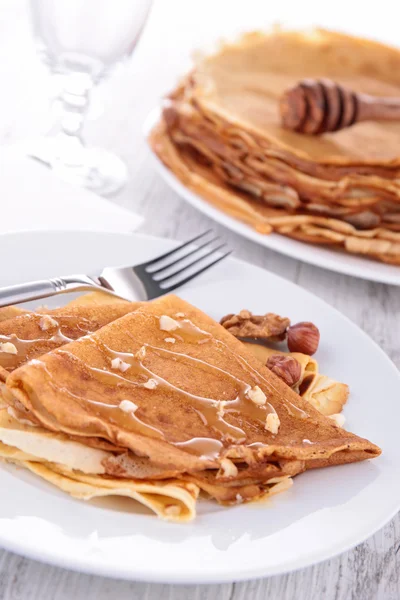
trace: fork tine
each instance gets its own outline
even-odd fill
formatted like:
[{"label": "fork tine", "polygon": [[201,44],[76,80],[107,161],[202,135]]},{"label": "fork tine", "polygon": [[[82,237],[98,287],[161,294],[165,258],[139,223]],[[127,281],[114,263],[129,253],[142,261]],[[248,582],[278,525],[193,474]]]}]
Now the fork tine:
[{"label": "fork tine", "polygon": [[202,255],[198,258],[194,259],[183,267],[169,274],[163,278],[157,279],[157,283],[161,284],[161,283],[166,281],[186,271],[195,264],[199,263],[213,254],[227,245],[224,243]]},{"label": "fork tine", "polygon": [[162,294],[167,293],[182,286],[183,285],[207,270],[221,261],[231,254],[232,254],[232,251],[228,251],[214,261],[206,265],[194,273],[174,284],[170,286],[161,288]]},{"label": "fork tine", "polygon": [[180,245],[180,246],[175,248],[156,258],[140,265],[137,267],[146,267],[151,266],[168,257],[171,256],[180,250],[188,246],[194,242],[202,238],[213,231],[210,229],[205,232]]},{"label": "fork tine", "polygon": [[173,260],[161,268],[147,272],[152,276],[161,272],[165,270],[196,253],[200,250],[219,240],[220,238],[216,237],[198,246],[193,250],[189,252],[180,258]]}]

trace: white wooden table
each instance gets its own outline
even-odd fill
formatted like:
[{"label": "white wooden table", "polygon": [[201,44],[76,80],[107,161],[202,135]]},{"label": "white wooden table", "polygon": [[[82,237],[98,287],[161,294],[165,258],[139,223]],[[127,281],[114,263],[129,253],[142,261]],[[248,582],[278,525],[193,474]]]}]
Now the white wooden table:
[{"label": "white wooden table", "polygon": [[[241,28],[258,27],[276,20],[288,19],[308,25],[309,21],[373,35],[396,42],[397,19],[390,19],[391,1],[380,1],[380,14],[389,16],[376,22],[375,5],[364,3],[362,24],[357,17],[357,7],[340,0],[329,6],[313,0],[298,3],[282,0],[274,7],[268,2],[224,0],[159,0],[154,7],[146,32],[132,61],[101,86],[94,99],[94,106],[85,131],[88,140],[118,152],[129,166],[131,178],[128,185],[115,201],[145,216],[144,232],[172,238],[184,239],[211,226],[209,220],[188,206],[159,179],[154,172],[141,133],[141,127],[144,117],[187,65],[189,49]],[[0,600],[106,600],[145,599],[260,600],[266,598],[285,600],[376,600],[398,600],[400,596],[400,522],[398,515],[380,532],[353,550],[322,564],[287,575],[245,583],[183,587],[121,582],[74,573],[35,562],[0,550]],[[347,315],[369,334],[400,367],[400,289],[334,274],[279,255],[245,240],[213,224],[214,229],[224,237],[235,250],[236,256],[273,271],[305,287]],[[10,144],[46,130],[49,120],[48,94],[53,91],[46,73],[36,57],[29,31],[25,0],[1,0],[0,5],[0,144]],[[340,23],[346,14],[346,25]]]}]

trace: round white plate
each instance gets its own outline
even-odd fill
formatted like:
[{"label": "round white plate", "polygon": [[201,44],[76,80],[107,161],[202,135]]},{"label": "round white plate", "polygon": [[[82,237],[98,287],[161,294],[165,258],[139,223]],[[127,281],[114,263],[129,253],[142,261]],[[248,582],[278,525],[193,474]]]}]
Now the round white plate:
[{"label": "round white plate", "polygon": [[[199,501],[198,516],[193,523],[179,525],[163,522],[132,501],[83,502],[73,499],[25,470],[5,465],[0,465],[0,544],[5,548],[39,560],[82,571],[126,579],[181,583],[200,583],[230,581],[273,575],[313,564],[342,552],[359,543],[385,524],[399,510],[400,498],[398,424],[400,420],[400,377],[395,367],[379,348],[362,331],[331,307],[301,288],[264,270],[233,259],[229,259],[180,290],[180,295],[217,319],[227,313],[247,308],[257,313],[274,312],[289,316],[293,321],[312,320],[321,329],[321,342],[317,357],[323,372],[350,385],[351,396],[345,411],[348,429],[372,440],[383,448],[383,455],[376,460],[305,473],[297,477],[291,490],[260,504],[222,508],[210,501]],[[77,272],[94,272],[104,266],[141,262],[170,249],[175,242],[145,236],[121,234],[35,232],[0,236],[0,254],[3,258],[0,276],[0,285]],[[63,303],[68,298],[59,296],[56,303]]]},{"label": "round white plate", "polygon": [[[200,196],[184,186],[180,181],[159,159],[150,148],[156,169],[171,188],[195,208],[220,224],[254,242],[280,253],[325,269],[373,281],[400,286],[400,267],[386,264],[365,258],[302,242],[274,233],[267,235],[259,233],[250,226],[232,217],[215,207]],[[144,132],[147,139],[151,130],[158,120],[161,112],[157,109],[150,113],[144,124]]]}]

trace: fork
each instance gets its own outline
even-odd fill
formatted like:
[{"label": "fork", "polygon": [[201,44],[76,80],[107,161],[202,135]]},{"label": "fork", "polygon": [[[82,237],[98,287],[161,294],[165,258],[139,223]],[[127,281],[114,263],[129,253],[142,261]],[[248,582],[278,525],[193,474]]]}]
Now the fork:
[{"label": "fork", "polygon": [[[215,242],[220,242],[218,237],[204,241],[212,231],[208,230],[168,252],[149,261],[135,266],[124,267],[106,268],[98,275],[93,276],[80,274],[60,277],[0,288],[0,307],[43,298],[63,293],[68,293],[95,289],[101,291],[130,300],[150,300],[171,292],[198,276],[231,254],[230,250],[226,251],[226,244],[222,243],[213,248]],[[191,248],[191,244],[200,240],[201,244]],[[190,262],[186,262],[190,256]]]}]

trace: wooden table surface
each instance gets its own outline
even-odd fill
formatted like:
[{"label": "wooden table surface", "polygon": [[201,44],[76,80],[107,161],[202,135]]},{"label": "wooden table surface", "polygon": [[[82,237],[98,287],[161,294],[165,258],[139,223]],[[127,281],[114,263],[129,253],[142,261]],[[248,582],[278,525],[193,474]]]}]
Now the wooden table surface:
[{"label": "wooden table surface", "polygon": [[[88,141],[116,151],[127,162],[130,172],[130,183],[114,201],[145,216],[144,232],[171,238],[184,239],[211,226],[210,221],[185,203],[161,181],[154,171],[140,130],[146,114],[187,66],[190,49],[207,44],[222,35],[284,19],[303,24],[313,22],[372,35],[395,42],[397,34],[396,19],[376,22],[374,8],[364,3],[362,24],[358,18],[356,8],[341,0],[328,7],[313,0],[301,3],[302,14],[295,14],[295,3],[283,0],[274,7],[267,3],[248,0],[244,3],[231,0],[159,0],[155,5],[145,34],[132,60],[101,85],[95,94],[85,133]],[[312,599],[339,600],[400,599],[400,520],[397,516],[374,536],[351,551],[329,561],[288,575],[250,582],[199,586],[178,586],[123,582],[75,573],[36,562],[0,550],[0,600],[97,600],[154,599],[242,600],[253,599],[308,600]],[[335,274],[282,256],[243,239],[219,226],[212,225],[234,247],[236,256],[275,272],[303,286],[347,315],[371,336],[400,367],[400,289]],[[45,131],[57,113],[56,106],[50,111],[48,98],[56,89],[36,55],[30,34],[25,0],[2,0],[0,7],[0,72],[2,87],[0,98],[0,144],[11,144]],[[390,0],[379,3],[390,10]],[[342,14],[346,14],[346,25],[341,23]]]}]

